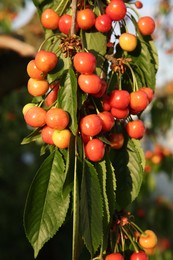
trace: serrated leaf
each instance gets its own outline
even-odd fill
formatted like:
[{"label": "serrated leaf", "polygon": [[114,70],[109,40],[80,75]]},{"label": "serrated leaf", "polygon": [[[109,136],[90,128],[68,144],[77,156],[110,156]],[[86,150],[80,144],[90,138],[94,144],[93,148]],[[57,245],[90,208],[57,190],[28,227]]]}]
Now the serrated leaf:
[{"label": "serrated leaf", "polygon": [[62,190],[64,182],[64,162],[60,153],[57,149],[56,151],[48,156],[45,160],[38,171],[32,183],[27,197],[24,214],[24,225],[26,234],[34,250],[35,258],[38,254],[43,245],[53,236],[61,226],[65,220],[67,211],[69,206],[69,195],[63,198]]},{"label": "serrated leaf", "polygon": [[109,204],[109,208],[111,219],[115,210],[116,202],[116,192],[115,194],[117,183],[116,185],[116,180],[115,171],[109,156],[110,155],[106,153],[105,158],[106,162],[107,176],[107,193]]},{"label": "serrated leaf", "polygon": [[127,143],[122,149],[117,152],[112,152],[111,157],[113,159],[111,159],[115,169],[116,178],[117,182],[116,197],[117,204],[119,205],[120,209],[127,207],[137,196],[140,190],[143,178],[144,168],[144,158],[143,151],[140,145],[140,141],[139,140],[129,139]]},{"label": "serrated leaf", "polygon": [[[101,188],[101,191],[103,199],[103,233],[104,235],[102,239],[102,249],[103,251],[106,250],[108,241],[109,231],[110,225],[115,207],[115,188],[113,184],[114,184],[115,177],[114,173],[112,174],[110,173],[112,173],[109,166],[106,164],[111,162],[109,160],[108,162],[108,157],[106,155],[105,159],[95,165],[96,170],[97,170]],[[111,205],[114,205],[113,209],[112,211]],[[109,195],[111,194],[112,196]]]},{"label": "serrated leaf", "polygon": [[134,52],[128,53],[127,57],[132,59],[132,61],[131,65],[135,74],[136,79],[139,87],[146,86],[155,89],[156,82],[156,78],[155,75],[157,71],[158,67],[158,58],[157,51],[153,42],[150,37],[145,37],[139,36],[138,39],[139,43],[137,48]]},{"label": "serrated leaf", "polygon": [[75,136],[77,131],[78,126],[77,119],[77,90],[78,86],[77,83],[76,76],[72,68],[69,68],[69,69],[61,83],[61,87],[58,92],[58,106],[62,108],[66,111],[68,112],[71,117],[71,120],[69,128]]},{"label": "serrated leaf", "polygon": [[95,167],[89,162],[85,161],[83,174],[82,178],[81,189],[80,212],[81,228],[81,233],[86,246],[92,256],[94,254],[100,245],[102,240],[103,233],[102,224],[102,217],[103,213],[102,204],[102,196],[99,181]]}]

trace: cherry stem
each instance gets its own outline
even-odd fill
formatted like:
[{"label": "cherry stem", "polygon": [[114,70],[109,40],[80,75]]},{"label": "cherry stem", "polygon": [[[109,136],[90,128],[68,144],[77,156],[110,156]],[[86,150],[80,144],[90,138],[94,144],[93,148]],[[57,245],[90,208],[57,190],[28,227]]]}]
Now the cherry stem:
[{"label": "cherry stem", "polygon": [[139,251],[131,236],[130,236],[124,227],[122,225],[122,229],[125,234],[128,238],[133,246],[133,247],[136,253],[137,252]]},{"label": "cherry stem", "polygon": [[145,233],[133,222],[130,222],[131,225],[137,230],[141,233]]},{"label": "cherry stem", "polygon": [[50,36],[44,40],[41,44],[38,49],[38,51],[40,51],[46,42],[52,38],[56,36],[52,35]]},{"label": "cherry stem", "polygon": [[127,4],[126,2],[126,6],[130,9],[136,14],[139,19],[140,15],[134,7],[133,8],[131,4]]},{"label": "cherry stem", "polygon": [[127,66],[130,70],[132,76],[133,82],[133,91],[137,91],[138,90],[138,86],[136,78],[132,68],[129,63],[126,63]]},{"label": "cherry stem", "polygon": [[120,72],[119,71],[118,78],[118,89],[121,90],[122,90],[122,76]]},{"label": "cherry stem", "polygon": [[122,233],[123,229],[120,228],[120,235],[122,248],[123,253],[125,249],[125,243],[123,235],[123,231]]},{"label": "cherry stem", "polygon": [[72,20],[71,31],[71,35],[77,34],[76,33],[76,21],[77,7],[77,0],[72,0]]}]

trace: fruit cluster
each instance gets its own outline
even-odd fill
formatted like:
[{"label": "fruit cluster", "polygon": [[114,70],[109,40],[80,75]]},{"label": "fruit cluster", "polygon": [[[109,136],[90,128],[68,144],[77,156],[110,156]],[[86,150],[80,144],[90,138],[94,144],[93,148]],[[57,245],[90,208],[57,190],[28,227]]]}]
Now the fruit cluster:
[{"label": "fruit cluster", "polygon": [[115,241],[114,248],[114,252],[112,253],[108,253],[105,258],[105,260],[112,260],[116,259],[121,260],[125,259],[126,256],[127,258],[126,252],[126,244],[128,244],[128,249],[129,247],[131,248],[130,253],[127,253],[128,255],[128,259],[133,260],[141,259],[144,260],[148,260],[148,255],[152,255],[155,250],[156,250],[157,242],[158,241],[157,236],[153,230],[148,229],[144,231],[141,230],[132,220],[133,217],[130,212],[120,211],[116,211],[114,217],[113,226],[112,224],[111,232],[110,236],[113,237],[113,241]]},{"label": "fruit cluster", "polygon": [[[79,89],[88,96],[79,112],[78,120],[79,124],[77,135],[81,135],[85,148],[85,154],[88,159],[95,162],[99,161],[104,157],[106,146],[116,149],[120,149],[123,146],[126,133],[131,138],[141,139],[145,132],[145,126],[140,118],[133,119],[134,115],[138,117],[146,108],[152,100],[154,93],[152,89],[148,87],[138,86],[134,80],[133,85],[130,89],[121,85],[121,79],[127,70],[132,70],[130,63],[131,59],[125,58],[119,58],[115,66],[116,59],[111,55],[112,59],[104,58],[110,63],[114,73],[117,75],[118,85],[116,81],[111,89],[108,80],[103,76],[97,74],[97,57],[91,52],[83,48],[76,39],[74,35],[69,36],[71,32],[72,25],[72,15],[68,14],[58,15],[53,9],[47,8],[41,13],[41,22],[44,28],[54,30],[59,30],[58,37],[62,39],[66,39],[61,41],[61,49],[69,50],[73,48],[71,59],[72,65],[76,75]],[[58,67],[59,58],[56,51],[49,51],[41,48],[37,53],[34,59],[29,62],[27,67],[27,71],[30,78],[28,81],[28,92],[40,103],[27,104],[23,110],[25,120],[28,125],[35,128],[39,128],[42,139],[46,144],[55,145],[59,148],[67,148],[69,145],[71,133],[69,126],[71,120],[69,112],[58,106],[58,91],[61,87],[61,77],[49,83],[48,75]],[[127,16],[128,12],[126,4],[120,0],[112,0],[104,9],[104,14],[96,14],[89,4],[85,7],[80,3],[77,10],[76,16],[76,20],[74,32],[78,33],[78,30],[95,30],[102,33],[114,33],[113,27],[115,22],[120,22]],[[138,42],[138,37],[128,32],[122,32],[118,39],[118,44],[124,52],[132,52],[137,48]],[[149,35],[153,33],[155,26],[153,19],[150,17],[140,17],[137,23],[138,31],[143,35]],[[134,5],[138,8],[143,7],[138,0]],[[67,41],[73,38],[73,46]],[[64,34],[68,36],[64,38]]]},{"label": "fruit cluster", "polygon": [[[38,243],[42,246],[58,230],[65,220],[67,212],[73,212],[73,223],[78,223],[73,229],[73,259],[77,259],[79,233],[87,249],[92,257],[100,251],[100,256],[110,260],[107,255],[113,252],[125,254],[127,247],[132,248],[133,260],[141,254],[146,258],[145,245],[141,243],[142,237],[148,236],[148,231],[144,232],[140,231],[130,219],[129,215],[123,212],[118,212],[113,216],[116,206],[123,209],[136,198],[140,190],[144,169],[144,159],[139,139],[143,137],[145,129],[141,114],[151,102],[154,96],[155,74],[157,70],[157,56],[152,41],[151,35],[156,27],[152,18],[147,16],[137,16],[136,8],[142,8],[142,3],[138,1],[127,4],[122,0],[100,1],[72,1],[60,1],[59,5],[38,3],[40,10],[40,19],[45,31],[45,40],[41,45],[34,59],[27,64],[28,79],[28,93],[33,97],[32,102],[25,105],[23,109],[24,118],[28,126],[32,128],[32,133],[24,139],[23,144],[42,138],[42,154],[47,148],[51,154],[45,164],[50,166],[47,174],[56,182],[61,174],[61,183],[57,185],[57,189],[52,190],[50,185],[46,186],[44,196],[43,200],[47,199],[45,205],[52,205],[48,210],[53,209],[54,220],[46,217],[51,215],[44,210],[45,214],[38,216],[43,219],[40,223],[51,224],[43,239],[35,233],[45,231],[43,224],[38,231],[31,228],[39,225],[26,225],[26,231],[37,256],[39,248],[35,248],[35,236],[45,240]],[[36,217],[38,207],[34,209],[33,200],[29,199],[26,206],[25,223],[30,222],[30,215],[34,211]],[[42,186],[44,163],[39,172],[39,181],[32,184],[29,195],[34,198],[38,185]],[[63,218],[54,212],[63,209],[66,204]],[[109,239],[109,231],[113,218],[114,222],[111,231],[111,243]],[[109,245],[115,241],[115,248],[109,249]],[[138,231],[139,236],[134,235],[134,231]],[[59,200],[54,201],[58,193]],[[49,158],[56,158],[58,161]],[[33,221],[37,222],[37,218]]]}]

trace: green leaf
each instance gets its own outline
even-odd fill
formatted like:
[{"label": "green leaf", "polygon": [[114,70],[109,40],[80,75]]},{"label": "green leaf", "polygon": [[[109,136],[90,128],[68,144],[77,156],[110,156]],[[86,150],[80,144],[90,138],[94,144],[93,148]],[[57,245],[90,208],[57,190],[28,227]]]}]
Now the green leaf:
[{"label": "green leaf", "polygon": [[107,176],[107,195],[109,203],[109,208],[111,219],[113,215],[113,214],[115,210],[116,202],[116,192],[115,194],[116,188],[116,181],[115,170],[108,154],[109,153],[106,153],[105,158],[106,162]]},{"label": "green leaf", "polygon": [[77,156],[75,159],[74,176],[74,180],[73,197],[73,234],[72,251],[72,260],[78,259],[79,255],[79,245],[81,241],[81,239],[79,231],[79,224],[80,220],[79,215],[79,185],[78,181],[77,166]]},{"label": "green leaf", "polygon": [[77,90],[78,86],[77,83],[76,76],[72,68],[70,67],[67,73],[61,83],[61,87],[58,92],[58,106],[62,108],[69,113],[70,117],[71,115],[70,129],[75,136],[77,131],[78,126],[77,119]]},{"label": "green leaf", "polygon": [[54,1],[55,5],[54,3],[55,9],[55,11],[61,16],[64,12],[67,7],[71,4],[71,0],[56,0]]},{"label": "green leaf", "polygon": [[101,191],[103,199],[103,235],[104,233],[102,244],[102,251],[106,250],[108,241],[109,231],[110,225],[115,207],[115,186],[116,188],[115,181],[115,174],[112,166],[108,156],[105,156],[105,160],[103,160],[95,165],[96,170],[97,170],[101,188]]},{"label": "green leaf", "polygon": [[84,161],[84,167],[81,186],[81,192],[80,209],[81,231],[82,236],[86,246],[92,256],[94,254],[100,245],[102,240],[103,233],[102,220],[103,215],[102,196],[101,192],[100,185],[96,169],[95,168],[90,162],[86,161]]},{"label": "green leaf", "polygon": [[63,189],[64,190],[64,194],[67,193],[71,192],[73,188],[74,181],[74,177],[75,157],[75,136],[72,135],[71,137],[70,144],[67,150],[66,161],[65,170],[65,174],[66,178]]},{"label": "green leaf", "polygon": [[64,162],[60,153],[57,149],[56,151],[48,156],[45,160],[38,171],[32,183],[27,197],[24,214],[24,224],[26,235],[34,249],[34,255],[36,258],[38,254],[43,245],[53,236],[61,226],[65,220],[67,212],[69,205],[69,195],[63,198],[62,190],[64,182]]},{"label": "green leaf", "polygon": [[140,145],[140,141],[138,140],[133,139],[129,139],[126,145],[120,150],[112,152],[111,156],[113,165],[114,165],[116,176],[117,183],[116,196],[116,201],[120,208],[121,209],[127,207],[138,195],[142,183],[143,177],[145,160],[144,157],[143,150]]},{"label": "green leaf", "polygon": [[40,14],[43,9],[43,7],[46,8],[51,8],[53,9],[61,16],[66,9],[71,3],[71,1],[69,0],[33,0],[33,2],[37,8]]},{"label": "green leaf", "polygon": [[157,51],[153,42],[150,37],[145,37],[139,36],[138,39],[139,43],[137,48],[134,52],[128,53],[127,57],[132,58],[131,66],[132,66],[139,88],[143,86],[149,87],[153,89],[155,89],[156,81],[156,77],[155,77],[158,67],[158,58]]}]

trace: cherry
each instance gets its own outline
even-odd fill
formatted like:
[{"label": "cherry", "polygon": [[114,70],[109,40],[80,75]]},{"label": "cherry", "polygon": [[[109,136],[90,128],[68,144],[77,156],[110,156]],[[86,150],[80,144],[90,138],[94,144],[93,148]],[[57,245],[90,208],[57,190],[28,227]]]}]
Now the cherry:
[{"label": "cherry", "polygon": [[114,21],[118,21],[122,20],[125,16],[127,11],[125,3],[121,0],[112,0],[108,5],[106,8],[106,14]]},{"label": "cherry", "polygon": [[126,33],[122,33],[119,38],[119,44],[121,48],[125,51],[129,52],[134,51],[137,46],[137,39],[136,35],[130,33],[124,32]]},{"label": "cherry", "polygon": [[109,99],[110,106],[115,108],[122,109],[126,109],[128,107],[130,100],[130,96],[128,91],[124,90],[113,90],[110,95],[110,101]]},{"label": "cherry", "polygon": [[95,15],[92,9],[86,8],[87,9],[79,10],[77,13],[77,17],[76,19],[79,26],[79,28],[84,29],[82,30],[87,30],[93,27],[95,23]]},{"label": "cherry", "polygon": [[107,255],[105,259],[106,260],[124,260],[124,256],[119,253],[112,253],[108,255]]},{"label": "cherry", "polygon": [[130,260],[148,260],[148,257],[145,252],[141,251],[137,252],[135,252],[130,256]]},{"label": "cherry", "polygon": [[106,14],[105,14],[98,16],[95,21],[95,25],[96,29],[100,32],[105,33],[109,31],[110,31],[110,30],[112,26],[112,21],[110,17]]},{"label": "cherry", "polygon": [[102,86],[100,77],[98,75],[94,74],[80,74],[78,78],[78,82],[80,89],[86,93],[91,94],[96,94],[100,91]]},{"label": "cherry", "polygon": [[79,53],[75,54],[73,61],[73,64],[77,72],[84,74],[92,74],[94,71],[96,67],[96,59],[94,55],[92,53],[88,52],[77,52]]},{"label": "cherry", "polygon": [[45,125],[45,122],[46,112],[43,108],[35,106],[34,106],[30,108],[25,112],[24,117],[25,120],[28,125],[32,127],[41,127]]},{"label": "cherry", "polygon": [[86,116],[81,119],[80,124],[80,128],[82,133],[89,136],[94,136],[100,133],[102,129],[102,121],[100,117],[98,115],[94,114],[90,114]]},{"label": "cherry", "polygon": [[108,138],[109,142],[110,140],[110,145],[112,149],[118,149],[122,148],[122,147],[124,143],[124,135],[121,133],[114,132],[110,134]]},{"label": "cherry", "polygon": [[156,232],[154,232],[151,230],[145,230],[143,234],[142,232],[139,238],[139,244],[145,249],[146,247],[146,249],[155,247],[157,243],[157,237],[155,233]]},{"label": "cherry", "polygon": [[138,119],[131,121],[126,124],[126,130],[129,136],[129,137],[137,139],[141,139],[144,135],[145,131],[145,127],[142,121]]},{"label": "cherry", "polygon": [[150,35],[154,32],[155,28],[155,23],[152,17],[148,16],[142,16],[144,17],[140,17],[137,23],[138,28],[141,34],[144,35]]},{"label": "cherry", "polygon": [[98,116],[101,118],[102,122],[102,131],[107,132],[111,130],[115,123],[114,118],[111,113],[107,111],[103,111],[103,112],[98,113]]},{"label": "cherry", "polygon": [[130,101],[129,105],[131,114],[137,114],[143,111],[148,106],[149,102],[147,94],[143,91],[139,90],[138,91],[132,92],[130,94]]},{"label": "cherry", "polygon": [[49,8],[48,8],[44,10],[41,15],[41,22],[43,26],[44,27],[48,29],[50,29],[54,30],[58,28],[59,21],[60,17],[53,9]]},{"label": "cherry", "polygon": [[97,162],[103,159],[105,152],[105,146],[103,142],[99,139],[97,138],[95,138],[89,141],[88,142],[85,146],[85,154],[86,156],[90,161]]},{"label": "cherry", "polygon": [[69,122],[69,116],[67,112],[60,108],[57,108],[53,107],[47,111],[45,120],[47,125],[52,128],[54,128],[58,130],[62,130],[66,128],[68,126]]}]

